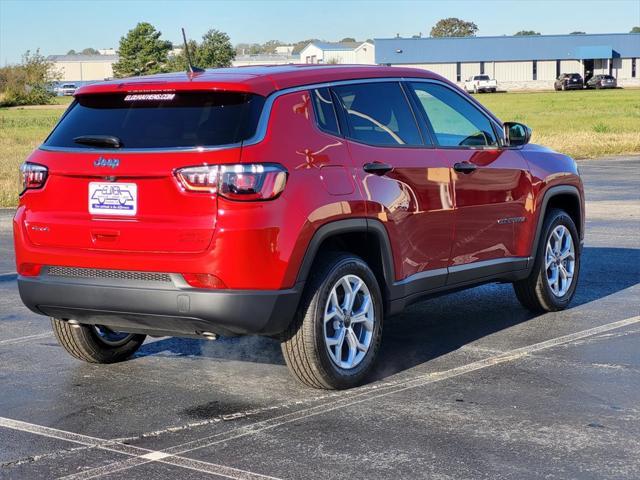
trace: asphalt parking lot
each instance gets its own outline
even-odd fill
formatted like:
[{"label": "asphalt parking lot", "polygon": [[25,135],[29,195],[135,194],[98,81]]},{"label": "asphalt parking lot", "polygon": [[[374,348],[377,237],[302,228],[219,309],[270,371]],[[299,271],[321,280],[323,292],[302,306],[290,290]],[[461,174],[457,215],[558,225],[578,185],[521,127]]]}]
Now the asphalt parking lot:
[{"label": "asphalt parking lot", "polygon": [[[572,307],[564,312],[533,316],[520,307],[509,285],[485,286],[426,301],[387,322],[376,374],[366,386],[346,392],[321,392],[302,387],[288,374],[276,340],[249,337],[207,341],[167,338],[149,340],[132,360],[117,365],[94,366],[71,359],[56,343],[45,318],[31,313],[21,304],[14,279],[6,275],[0,283],[0,478],[210,478],[263,479],[352,478],[521,479],[525,478],[640,479],[640,156],[581,162],[587,193],[587,231],[580,283]],[[9,215],[6,211],[0,221],[0,274],[13,269]]]}]

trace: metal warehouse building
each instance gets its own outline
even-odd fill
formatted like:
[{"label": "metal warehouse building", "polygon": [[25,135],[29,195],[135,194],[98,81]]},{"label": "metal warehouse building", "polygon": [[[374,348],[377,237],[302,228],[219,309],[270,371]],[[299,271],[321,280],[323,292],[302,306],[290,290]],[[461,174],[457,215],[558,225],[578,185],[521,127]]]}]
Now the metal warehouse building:
[{"label": "metal warehouse building", "polygon": [[58,74],[61,82],[73,82],[80,83],[90,81],[99,81],[111,78],[113,77],[113,72],[112,65],[118,61],[118,54],[92,55],[77,54],[75,55],[50,55],[46,59],[53,64],[54,71]]},{"label": "metal warehouse building", "polygon": [[454,82],[461,83],[473,75],[486,74],[497,80],[501,89],[542,89],[553,88],[554,79],[562,73],[579,73],[587,79],[596,74],[610,74],[616,77],[620,86],[640,86],[640,34],[581,34],[577,35],[544,35],[526,36],[375,39],[375,60],[379,64],[410,66],[431,70]]}]

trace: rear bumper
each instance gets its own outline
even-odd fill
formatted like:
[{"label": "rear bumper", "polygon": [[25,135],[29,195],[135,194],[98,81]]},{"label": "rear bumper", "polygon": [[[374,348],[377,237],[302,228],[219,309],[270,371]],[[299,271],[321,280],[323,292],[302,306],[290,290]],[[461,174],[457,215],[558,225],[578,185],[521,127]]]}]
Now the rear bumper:
[{"label": "rear bumper", "polygon": [[160,285],[153,282],[134,280],[119,280],[116,285],[113,280],[64,278],[49,276],[46,271],[38,277],[18,277],[19,292],[24,304],[34,312],[53,317],[77,320],[81,323],[103,325],[116,330],[157,335],[184,336],[197,336],[204,332],[210,332],[222,335],[254,334],[267,335],[277,335],[286,329],[295,314],[302,287],[285,290],[207,290],[187,288],[172,276],[171,282]]}]

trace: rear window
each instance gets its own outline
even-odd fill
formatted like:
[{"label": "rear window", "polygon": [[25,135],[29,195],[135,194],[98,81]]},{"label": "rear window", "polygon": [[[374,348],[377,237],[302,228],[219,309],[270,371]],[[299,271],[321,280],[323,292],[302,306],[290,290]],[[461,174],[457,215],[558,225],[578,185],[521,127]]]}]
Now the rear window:
[{"label": "rear window", "polygon": [[580,74],[576,74],[578,73],[574,74],[570,74],[569,76],[573,79],[579,79],[581,78]]},{"label": "rear window", "polygon": [[116,136],[124,149],[203,147],[237,143],[249,138],[255,133],[265,97],[253,94],[236,92],[183,92],[156,94],[143,92],[136,94],[104,94],[79,96],[61,121],[45,142],[45,146],[54,147],[93,148],[73,141],[76,137],[97,135]]},{"label": "rear window", "polygon": [[484,81],[489,81],[490,79],[491,78],[487,75],[480,75],[478,76],[474,76],[475,80]]}]

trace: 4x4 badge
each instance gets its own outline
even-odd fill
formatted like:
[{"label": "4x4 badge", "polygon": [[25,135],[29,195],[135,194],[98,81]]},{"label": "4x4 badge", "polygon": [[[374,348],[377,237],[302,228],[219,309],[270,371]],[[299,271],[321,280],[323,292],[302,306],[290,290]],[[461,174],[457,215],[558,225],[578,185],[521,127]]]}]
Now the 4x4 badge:
[{"label": "4x4 badge", "polygon": [[109,167],[113,169],[117,168],[120,164],[120,160],[116,158],[106,158],[101,156],[95,160],[94,163],[94,167]]}]

